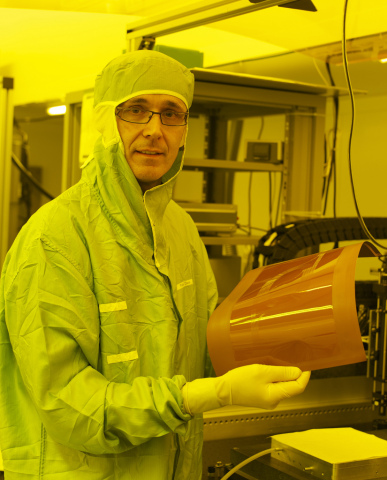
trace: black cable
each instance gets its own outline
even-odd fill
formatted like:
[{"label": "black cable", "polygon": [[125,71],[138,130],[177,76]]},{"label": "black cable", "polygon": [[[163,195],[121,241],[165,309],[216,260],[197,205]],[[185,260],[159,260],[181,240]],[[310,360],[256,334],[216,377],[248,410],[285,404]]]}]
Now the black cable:
[{"label": "black cable", "polygon": [[238,229],[248,234],[250,234],[249,230],[248,230],[244,228],[239,224],[237,224],[237,229]]},{"label": "black cable", "polygon": [[326,180],[326,189],[324,198],[323,215],[324,216],[326,215],[327,205],[329,189],[330,184],[331,180],[332,172],[332,166],[331,164],[329,171],[328,177]]},{"label": "black cable", "polygon": [[265,124],[265,120],[263,116],[259,117],[261,118],[261,124],[260,131],[259,131],[257,139],[260,140],[262,135]]},{"label": "black cable", "polygon": [[[22,227],[28,220],[31,216],[32,212],[32,190],[33,186],[25,175],[20,172],[20,185],[19,206],[19,214],[18,216],[19,220],[18,229],[20,230]],[[16,118],[14,118],[14,127],[20,135],[21,139],[21,155],[20,160],[23,166],[28,169],[29,158],[28,153],[28,136],[26,132],[22,129]]]},{"label": "black cable", "polygon": [[[272,209],[273,211],[272,204],[272,179],[271,172],[268,172],[269,176],[269,227],[271,230],[272,226]],[[263,116],[261,116],[261,125],[260,130],[258,134],[257,139],[260,140],[264,129],[265,124],[265,120]]]},{"label": "black cable", "polygon": [[28,169],[26,169],[22,162],[18,159],[14,153],[12,153],[12,161],[15,165],[29,180],[40,192],[51,200],[52,200],[56,197],[53,196],[44,189],[39,182]]},{"label": "black cable", "polygon": [[354,96],[349,73],[346,45],[346,21],[348,0],[345,0],[344,5],[343,31],[342,46],[344,71],[350,97],[351,105],[351,121],[348,145],[348,157],[350,180],[352,194],[358,219],[365,234],[373,243],[383,249],[387,249],[387,247],[378,242],[377,241],[370,232],[366,225],[362,216],[357,202],[354,184],[352,166],[352,158],[351,154],[352,146],[352,141],[355,118],[355,109]]},{"label": "black cable", "polygon": [[[32,211],[32,192],[33,186],[29,180],[25,175],[21,173],[20,175],[21,189],[21,194],[19,198],[19,202],[22,206],[24,204],[26,208],[25,213],[25,218],[21,218],[22,222],[22,226],[31,217]],[[28,169],[28,151],[27,144],[28,138],[26,135],[23,139],[21,153],[21,157],[20,161],[25,168]],[[22,211],[22,209],[19,210]],[[18,216],[21,217],[21,215]]]},{"label": "black cable", "polygon": [[272,172],[269,171],[268,173],[269,179],[269,228],[271,229],[273,228],[272,215],[272,209],[273,211],[272,204]]},{"label": "black cable", "polygon": [[276,215],[275,220],[275,226],[277,226],[278,225],[280,208],[281,204],[282,195],[283,183],[283,172],[280,172],[281,177],[279,189],[278,199]]},{"label": "black cable", "polygon": [[[251,235],[252,226],[251,225],[252,204],[252,187],[253,173],[254,172],[250,171],[249,176],[248,197],[248,223],[249,235]],[[258,141],[261,138],[263,131],[265,123],[263,115],[259,118],[261,119],[261,124],[259,132],[257,137]]]},{"label": "black cable", "polygon": [[336,218],[337,216],[336,210],[337,200],[337,167],[336,158],[335,147],[334,146],[334,150],[332,155],[334,159],[332,163],[333,171],[333,217]]},{"label": "black cable", "polygon": [[[248,230],[245,228],[243,227],[248,227],[248,225],[242,225],[237,223],[236,225],[238,229],[246,233],[248,233]],[[267,229],[256,227],[251,227],[251,230],[255,230],[267,233]]]},{"label": "black cable", "polygon": [[[333,98],[335,109],[334,129],[334,133],[332,151],[332,162],[334,187],[333,194],[333,215],[335,219],[337,216],[336,212],[337,200],[337,164],[336,160],[337,138],[338,127],[339,107],[339,96],[334,96]],[[332,75],[329,62],[327,64],[327,68],[331,83],[334,88],[336,86]]]},{"label": "black cable", "polygon": [[250,172],[249,177],[248,196],[248,225],[249,235],[251,235],[251,226],[252,206],[252,184],[253,172]]},{"label": "black cable", "polygon": [[[329,164],[328,163],[327,145],[327,141],[326,134],[324,136],[324,155],[325,165]],[[322,195],[322,199],[324,199],[325,190],[327,183],[327,178],[325,174],[323,180]]]}]

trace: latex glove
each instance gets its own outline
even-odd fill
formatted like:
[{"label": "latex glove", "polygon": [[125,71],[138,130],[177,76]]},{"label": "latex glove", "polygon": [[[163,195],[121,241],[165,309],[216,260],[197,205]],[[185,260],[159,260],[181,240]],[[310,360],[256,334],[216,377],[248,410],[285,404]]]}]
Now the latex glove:
[{"label": "latex glove", "polygon": [[274,409],[280,401],[303,392],[310,378],[310,372],[302,372],[298,367],[291,367],[273,366],[254,364],[233,369],[224,375],[216,378],[199,379],[186,383],[182,389],[185,410],[192,415],[229,405],[236,405],[268,409]]}]

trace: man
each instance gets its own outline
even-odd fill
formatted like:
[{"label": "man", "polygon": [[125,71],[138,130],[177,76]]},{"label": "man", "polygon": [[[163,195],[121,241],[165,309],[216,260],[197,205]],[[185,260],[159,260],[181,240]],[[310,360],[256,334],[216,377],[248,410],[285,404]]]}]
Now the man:
[{"label": "man", "polygon": [[125,479],[196,480],[201,477],[202,412],[232,403],[272,408],[283,398],[303,391],[309,377],[296,368],[252,366],[243,367],[218,378],[205,378],[211,369],[206,350],[206,324],[217,302],[216,286],[204,246],[190,217],[171,200],[172,188],[182,166],[188,113],[193,94],[193,75],[174,59],[156,52],[138,51],[112,60],[97,79],[95,90],[96,123],[101,135],[92,155],[84,167],[81,181],[41,209],[22,230],[7,256],[2,274],[0,301],[0,440],[7,480],[75,479],[112,480]]}]

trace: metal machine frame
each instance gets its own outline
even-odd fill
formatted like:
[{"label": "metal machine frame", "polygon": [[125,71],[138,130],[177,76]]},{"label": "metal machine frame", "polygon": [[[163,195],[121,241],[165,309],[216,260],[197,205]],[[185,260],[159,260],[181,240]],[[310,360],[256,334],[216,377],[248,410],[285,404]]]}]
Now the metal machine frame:
[{"label": "metal machine frame", "polygon": [[[282,171],[284,176],[283,187],[283,202],[284,222],[297,218],[297,211],[314,213],[320,209],[321,200],[320,193],[322,186],[324,155],[325,109],[326,95],[335,92],[335,89],[283,80],[276,80],[263,77],[230,73],[196,68],[191,70],[195,76],[195,90],[193,108],[195,112],[213,113],[211,121],[212,125],[209,137],[209,146],[210,158],[197,161],[188,158],[185,163],[185,168],[211,168],[215,173],[212,201],[219,203],[232,203],[232,189],[225,186],[224,171]],[[227,120],[237,121],[241,118],[251,116],[264,116],[275,114],[286,114],[286,123],[284,161],[279,165],[257,162],[237,162],[227,159]]]},{"label": "metal machine frame", "polygon": [[127,27],[127,31],[128,51],[153,48],[155,38],[174,33],[179,31],[204,25],[229,18],[275,6],[289,6],[289,8],[316,10],[313,8],[306,8],[307,1],[313,7],[311,0],[303,0],[303,2],[292,0],[250,0],[249,2],[245,0],[217,0],[213,1],[203,0],[190,6],[181,7],[174,10],[162,14],[132,22]]},{"label": "metal machine frame", "polygon": [[2,265],[6,254],[9,248],[9,224],[11,176],[12,137],[13,133],[13,79],[8,77],[0,77],[0,269]]},{"label": "metal machine frame", "polygon": [[81,120],[82,100],[84,92],[82,91],[69,93],[66,97],[66,112],[64,122],[63,160],[62,163],[62,191],[64,191],[68,188],[76,183],[81,178],[81,171],[79,167],[80,130],[81,124]]},{"label": "metal machine frame", "polygon": [[282,401],[274,411],[268,411],[262,409],[232,406],[204,413],[204,442],[238,438],[264,436],[292,431],[303,430],[314,428],[338,427],[371,424],[378,418],[378,412],[372,407],[372,381],[364,376],[359,377],[346,377],[315,379],[310,381],[305,392],[301,395]]},{"label": "metal machine frame", "polygon": [[379,275],[378,284],[374,286],[374,290],[377,295],[377,305],[376,309],[370,311],[369,326],[369,350],[367,370],[367,376],[373,380],[373,395],[372,402],[374,406],[378,408],[379,414],[385,418],[378,423],[387,424],[385,419],[387,412],[387,392],[386,388],[387,378],[387,286],[387,257],[384,256],[378,273]]}]

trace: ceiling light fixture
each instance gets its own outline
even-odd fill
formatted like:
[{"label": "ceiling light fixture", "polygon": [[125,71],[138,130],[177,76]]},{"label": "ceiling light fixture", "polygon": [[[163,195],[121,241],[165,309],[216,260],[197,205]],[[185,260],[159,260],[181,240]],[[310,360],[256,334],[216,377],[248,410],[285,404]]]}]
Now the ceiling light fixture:
[{"label": "ceiling light fixture", "polygon": [[50,115],[64,115],[66,112],[66,105],[62,105],[58,106],[54,106],[47,109],[47,113]]}]

